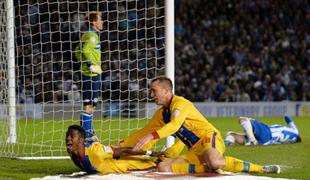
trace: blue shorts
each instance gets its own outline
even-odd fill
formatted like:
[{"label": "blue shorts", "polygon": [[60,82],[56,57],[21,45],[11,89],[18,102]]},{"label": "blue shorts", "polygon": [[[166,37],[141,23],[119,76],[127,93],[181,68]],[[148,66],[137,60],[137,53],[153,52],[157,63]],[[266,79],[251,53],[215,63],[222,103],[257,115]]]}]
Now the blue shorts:
[{"label": "blue shorts", "polygon": [[84,106],[89,105],[96,107],[98,103],[98,99],[100,92],[101,83],[101,79],[100,76],[88,76],[82,75],[82,92],[83,104]]},{"label": "blue shorts", "polygon": [[256,120],[251,120],[252,127],[253,129],[254,135],[259,144],[264,144],[270,140],[272,139],[271,132],[269,126]]}]

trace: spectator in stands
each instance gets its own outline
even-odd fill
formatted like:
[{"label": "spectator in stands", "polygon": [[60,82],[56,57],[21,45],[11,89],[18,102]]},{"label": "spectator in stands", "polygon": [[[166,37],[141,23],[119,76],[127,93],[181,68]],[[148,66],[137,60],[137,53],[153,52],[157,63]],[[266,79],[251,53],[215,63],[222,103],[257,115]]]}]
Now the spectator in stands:
[{"label": "spectator in stands", "polygon": [[[197,66],[201,60],[212,69],[212,73],[208,73],[207,77],[198,78],[197,84],[209,88],[206,80],[214,79],[217,85],[216,92],[211,99],[214,101],[241,101],[240,97],[241,92],[246,96],[242,101],[262,101],[303,100],[310,99],[303,95],[302,87],[304,83],[309,84],[309,55],[306,54],[310,43],[308,34],[305,27],[306,1],[266,2],[262,2],[257,0],[245,1],[234,1],[230,3],[218,2],[204,0],[200,1],[189,2],[178,0],[176,3],[176,53],[179,59],[176,63],[177,74],[189,75],[188,79],[193,79],[200,75],[205,70],[204,66]],[[180,88],[176,88],[176,93],[187,97],[191,100],[197,101],[206,101],[197,98],[202,96],[192,96],[192,94],[203,94],[200,88],[186,87],[186,83],[180,78],[176,78],[176,87],[181,86]],[[204,11],[204,7],[212,7],[212,10]],[[232,77],[236,78],[237,84],[231,81]],[[194,69],[195,73],[190,73],[189,69]],[[304,41],[307,45],[302,45]],[[303,76],[304,81],[301,80]]]},{"label": "spectator in stands", "polygon": [[[281,101],[285,100],[298,101],[310,101],[310,96],[307,90],[310,82],[310,68],[309,51],[310,37],[306,23],[308,4],[306,0],[295,1],[291,0],[285,1],[233,0],[229,3],[220,1],[196,0],[188,1],[176,0],[175,4],[176,22],[175,52],[178,59],[176,63],[176,93],[187,97],[192,101]],[[103,74],[103,79],[118,79],[122,69],[128,68],[124,62],[120,65],[119,61],[131,61],[130,69],[138,68],[138,78],[142,80],[140,88],[147,88],[147,79],[162,74],[164,61],[164,17],[163,8],[155,8],[163,5],[161,1],[154,3],[146,3],[149,7],[148,11],[141,10],[147,5],[144,1],[123,3],[99,3],[101,4],[82,2],[77,3],[58,1],[47,3],[43,0],[35,1],[31,0],[28,6],[28,1],[15,1],[17,44],[20,50],[17,54],[19,79],[24,82],[23,75],[31,75],[33,71],[29,67],[49,60],[58,53],[65,52],[57,59],[57,63],[71,62],[72,58],[70,46],[75,47],[78,36],[75,21],[81,17],[77,12],[83,13],[99,6],[102,12],[107,12],[109,18],[109,31],[102,33],[104,52],[102,56],[110,61],[103,64],[106,69],[113,72]],[[43,95],[42,101],[47,102],[54,101],[48,96],[53,82],[59,74],[51,72],[67,71],[73,68],[68,66],[51,66],[46,63],[43,68],[42,77],[50,76],[50,82],[45,81],[41,90]],[[125,4],[128,10],[128,17],[122,17],[126,26],[118,26],[116,13],[117,9],[124,10]],[[120,87],[113,85],[111,92],[112,96],[118,96],[121,92]],[[35,53],[44,53],[39,62],[32,62],[32,58]],[[196,86],[187,86],[187,82],[193,82]],[[149,38],[155,33],[157,38]],[[152,14],[157,18],[148,18]],[[38,79],[37,75],[32,75],[34,79]],[[245,98],[239,98],[242,93]],[[62,76],[61,80],[68,80]],[[126,50],[120,53],[119,49]],[[74,76],[80,77],[77,72]],[[39,18],[34,18],[39,13]],[[35,24],[40,24],[40,29]],[[197,88],[198,87],[204,86],[207,88]],[[134,7],[135,11],[129,11]],[[109,38],[109,42],[103,40]],[[110,92],[104,93],[110,96]],[[149,68],[146,72],[145,68]]]}]

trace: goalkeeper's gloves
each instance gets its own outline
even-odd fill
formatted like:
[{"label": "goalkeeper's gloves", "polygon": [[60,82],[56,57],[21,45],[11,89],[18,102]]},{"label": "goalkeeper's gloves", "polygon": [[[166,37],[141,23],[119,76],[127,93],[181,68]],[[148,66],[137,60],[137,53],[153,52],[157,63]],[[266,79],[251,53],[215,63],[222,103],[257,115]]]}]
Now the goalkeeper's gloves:
[{"label": "goalkeeper's gloves", "polygon": [[101,74],[102,72],[101,66],[92,65],[92,62],[90,61],[86,61],[87,66],[88,66],[90,71],[93,73]]},{"label": "goalkeeper's gloves", "polygon": [[92,73],[96,73],[100,75],[102,72],[101,66],[91,65],[89,68]]}]

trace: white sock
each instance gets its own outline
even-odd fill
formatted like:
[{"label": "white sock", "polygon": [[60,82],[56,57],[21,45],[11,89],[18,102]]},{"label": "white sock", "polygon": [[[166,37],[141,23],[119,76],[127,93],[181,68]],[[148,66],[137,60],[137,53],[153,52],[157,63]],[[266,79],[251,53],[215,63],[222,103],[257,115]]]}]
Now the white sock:
[{"label": "white sock", "polygon": [[289,127],[294,129],[298,129],[297,128],[294,122],[293,121],[289,123],[288,126]]},{"label": "white sock", "polygon": [[251,123],[249,119],[242,119],[241,121],[240,119],[240,124],[244,130],[247,136],[250,140],[251,142],[255,142],[257,141],[254,135],[253,130]]}]

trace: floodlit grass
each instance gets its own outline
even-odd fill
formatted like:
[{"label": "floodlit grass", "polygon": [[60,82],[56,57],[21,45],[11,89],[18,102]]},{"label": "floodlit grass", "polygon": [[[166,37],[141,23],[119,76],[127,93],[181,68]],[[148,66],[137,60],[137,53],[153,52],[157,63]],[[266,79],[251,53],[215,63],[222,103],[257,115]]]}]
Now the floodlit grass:
[{"label": "floodlit grass", "polygon": [[[240,159],[265,165],[278,164],[283,167],[282,173],[278,175],[267,175],[274,177],[279,177],[299,179],[310,179],[310,150],[310,120],[307,118],[295,118],[295,122],[300,130],[302,138],[302,143],[284,145],[262,146],[255,147],[233,146],[227,148],[225,154],[236,157]],[[31,120],[19,120],[17,125],[18,139],[18,144],[4,147],[5,142],[2,136],[0,140],[0,151],[3,157],[4,152],[11,152],[6,154],[7,157],[15,154],[22,156],[66,155],[64,141],[66,128],[72,124],[79,124],[79,120],[62,121],[64,120]],[[0,179],[28,179],[34,177],[41,177],[51,175],[64,174],[68,174],[79,171],[70,160],[18,160],[6,158],[0,158]],[[102,119],[103,120],[96,120],[94,126],[98,135],[103,141],[104,144],[115,144],[120,140],[126,137],[129,133],[134,132],[137,128],[142,127],[146,122],[145,118],[141,120],[133,119],[114,119],[110,121]],[[242,131],[238,124],[237,118],[209,118],[209,121],[215,125],[220,130],[224,136],[227,131]],[[264,122],[270,124],[285,124],[284,120],[282,118],[259,118]],[[0,121],[0,127],[4,127],[3,121]],[[33,146],[30,144],[36,144]]]}]

